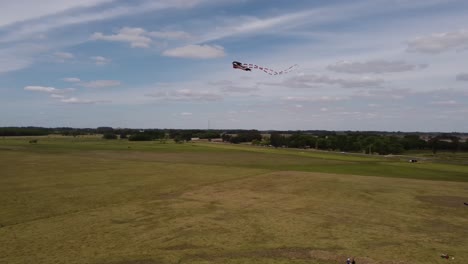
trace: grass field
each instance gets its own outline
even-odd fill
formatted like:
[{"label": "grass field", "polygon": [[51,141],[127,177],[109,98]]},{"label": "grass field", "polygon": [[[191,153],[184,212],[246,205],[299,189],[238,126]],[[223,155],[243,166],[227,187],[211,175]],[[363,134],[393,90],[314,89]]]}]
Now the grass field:
[{"label": "grass field", "polygon": [[384,264],[435,263],[448,262],[438,257],[442,253],[453,254],[456,258],[449,263],[468,263],[468,207],[462,204],[468,201],[468,168],[462,154],[444,163],[444,158],[422,160],[417,163],[408,163],[404,158],[371,156],[208,143],[164,144],[157,142],[104,141],[96,137],[33,137],[39,139],[38,144],[29,144],[29,138],[0,138],[0,263],[81,263],[104,264],[215,263],[344,263],[347,257],[355,257],[358,264],[380,263]]}]

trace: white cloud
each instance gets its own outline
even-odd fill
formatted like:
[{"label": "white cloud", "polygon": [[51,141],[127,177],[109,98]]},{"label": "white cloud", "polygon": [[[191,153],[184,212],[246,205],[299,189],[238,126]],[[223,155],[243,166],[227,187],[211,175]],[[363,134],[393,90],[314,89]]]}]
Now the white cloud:
[{"label": "white cloud", "polygon": [[51,94],[52,99],[53,98],[55,98],[58,99],[56,98],[61,99],[66,97],[64,95],[56,94]]},{"label": "white cloud", "polygon": [[81,80],[79,78],[73,77],[69,77],[61,79],[66,82],[77,83],[75,82],[80,82]]},{"label": "white cloud", "polygon": [[456,80],[461,81],[468,81],[468,73],[461,73],[456,76]]},{"label": "white cloud", "polygon": [[220,94],[214,92],[208,91],[195,91],[188,89],[182,89],[174,91],[160,91],[146,94],[146,96],[162,100],[181,101],[216,101],[224,99]]},{"label": "white cloud", "polygon": [[21,57],[16,56],[11,54],[7,54],[3,55],[1,51],[0,54],[0,73],[2,73],[14,71],[22,69],[27,67],[31,65],[33,62],[31,58]]},{"label": "white cloud", "polygon": [[[285,13],[279,15],[267,17],[241,16],[227,18],[223,17],[216,22],[217,25],[214,30],[201,34],[197,43],[198,44],[235,36],[251,34],[289,34],[293,30],[305,25],[320,25],[328,23],[335,23],[371,15],[385,14],[393,11],[423,8],[443,3],[449,0],[428,0],[416,3],[416,1],[401,1],[397,0],[398,3],[393,3],[389,6],[387,0],[376,0],[372,1],[344,1],[346,4],[331,4],[324,7],[317,6],[310,8],[305,8],[300,11]],[[386,8],[381,8],[382,5],[386,5]]]},{"label": "white cloud", "polygon": [[369,98],[387,100],[390,98],[395,99],[403,99],[414,94],[414,92],[409,89],[397,88],[394,88],[390,89],[374,89],[360,90],[356,91],[354,95],[351,97],[356,98]]},{"label": "white cloud", "polygon": [[232,85],[230,86],[224,86],[220,88],[220,90],[226,93],[249,93],[261,90],[257,87],[245,87]]},{"label": "white cloud", "polygon": [[403,61],[395,61],[375,60],[365,62],[358,62],[342,61],[328,66],[327,69],[337,72],[358,74],[367,73],[389,73],[410,71],[427,67],[428,66],[423,64],[417,65],[409,64]]},{"label": "white cloud", "polygon": [[193,114],[189,112],[183,112],[181,113],[180,114],[180,115],[185,116],[192,116]]},{"label": "white cloud", "polygon": [[124,27],[117,32],[117,34],[111,35],[105,35],[99,32],[94,33],[91,37],[92,40],[100,40],[118,42],[130,43],[131,47],[148,48],[152,42],[152,39],[145,35],[147,33],[143,28],[138,28]]},{"label": "white cloud", "polygon": [[412,40],[408,41],[408,46],[407,51],[412,52],[417,52],[431,54],[435,54],[445,52],[450,50],[463,49],[468,48],[468,30],[459,30],[459,31],[431,34],[433,35],[419,37]]},{"label": "white cloud", "polygon": [[317,88],[323,85],[337,85],[343,88],[365,88],[363,87],[371,88],[380,87],[384,83],[383,79],[364,76],[359,78],[335,78],[324,75],[307,74],[309,75],[294,76],[284,81],[279,83],[263,83],[261,84],[280,86],[295,88]]},{"label": "white cloud", "polygon": [[381,4],[375,4],[379,1],[362,1],[357,3],[333,4],[323,7],[306,8],[300,11],[285,13],[279,15],[267,17],[242,16],[227,18],[223,17],[220,21],[217,22],[218,26],[212,31],[201,35],[197,43],[199,44],[220,39],[242,35],[253,34],[288,34],[294,29],[298,28],[305,25],[318,25],[337,22],[371,14],[380,13],[387,10],[377,8]]},{"label": "white cloud", "polygon": [[109,102],[111,101],[105,100],[93,100],[83,99],[79,99],[75,97],[72,97],[68,98],[63,98],[59,101],[61,102],[69,104],[93,104],[100,103]]},{"label": "white cloud", "polygon": [[295,102],[336,102],[346,100],[345,98],[339,97],[323,96],[317,97],[313,97],[295,96],[286,96],[288,97],[284,97],[283,100]]},{"label": "white cloud", "polygon": [[368,87],[372,88],[375,87],[379,87],[384,83],[383,79],[374,78],[370,77],[360,77],[362,78],[354,79],[333,79],[333,80],[344,88],[353,88]]},{"label": "white cloud", "polygon": [[458,103],[454,100],[446,100],[444,101],[434,101],[430,103],[431,105],[446,106],[451,106],[458,105]]},{"label": "white cloud", "polygon": [[94,80],[96,81],[92,81],[79,84],[84,87],[91,88],[102,88],[119,86],[121,83],[120,81],[114,80]]},{"label": "white cloud", "polygon": [[311,18],[317,11],[312,11],[304,11],[286,14],[278,16],[266,18],[248,17],[237,17],[231,20],[232,25],[228,25],[223,27],[219,27],[214,31],[206,34],[200,38],[199,43],[211,41],[233,36],[238,35],[250,33],[259,32],[275,28],[278,29],[278,27],[292,24],[297,23],[303,24],[310,21],[306,18]]},{"label": "white cloud", "polygon": [[120,42],[129,43],[131,47],[140,48],[149,48],[154,42],[153,38],[168,40],[185,40],[190,39],[191,35],[183,31],[155,31],[149,32],[143,28],[129,27],[124,27],[119,29],[116,34],[110,35],[106,35],[100,32],[96,32],[89,37],[93,40],[99,40],[115,42]]},{"label": "white cloud", "polygon": [[184,58],[207,59],[224,57],[225,55],[224,48],[218,45],[189,45],[185,46],[172,49],[166,50],[162,53],[164,56]]},{"label": "white cloud", "polygon": [[[208,2],[211,0],[172,0],[144,1],[140,3],[129,3],[116,1],[117,4],[104,6],[104,8],[97,9],[73,9],[74,13],[66,12],[62,12],[78,6],[83,6],[82,1],[76,1],[68,0],[63,2],[70,4],[68,9],[65,5],[61,10],[51,11],[47,11],[55,9],[48,7],[62,1],[54,0],[45,0],[40,2],[44,6],[45,12],[39,12],[40,15],[32,15],[23,17],[26,21],[15,27],[0,38],[0,42],[12,42],[27,39],[32,39],[44,34],[52,30],[69,26],[111,19],[123,16],[135,15],[140,13],[152,11],[163,10],[171,8],[186,9],[191,8],[203,2]],[[38,6],[34,0],[28,0],[32,3],[27,4],[22,1],[18,1],[17,8],[28,9],[23,6]],[[89,3],[88,6],[93,2],[100,3],[108,0],[87,0],[83,3]],[[47,5],[48,1],[52,4]],[[44,1],[47,3],[43,4]]]},{"label": "white cloud", "polygon": [[31,91],[35,91],[40,92],[51,93],[56,92],[59,90],[53,87],[35,86],[27,86],[23,88],[25,89],[23,90]]},{"label": "white cloud", "polygon": [[24,90],[29,91],[39,92],[57,94],[69,92],[74,90],[73,88],[59,89],[53,87],[37,86],[26,86],[25,88],[24,86]]},{"label": "white cloud", "polygon": [[148,32],[148,35],[155,38],[171,40],[187,40],[193,37],[192,36],[192,35],[186,32],[182,31],[151,31],[153,32]]},{"label": "white cloud", "polygon": [[91,7],[104,3],[114,1],[112,0],[82,0],[78,1],[70,0],[42,0],[39,5],[38,5],[36,0],[23,0],[19,1],[1,1],[2,10],[2,14],[0,17],[0,27],[19,22],[33,19],[59,13],[68,10],[76,8]]},{"label": "white cloud", "polygon": [[223,80],[219,81],[214,81],[208,82],[208,84],[218,88],[223,92],[228,93],[248,93],[261,90],[256,86],[258,85],[250,86],[240,86],[233,82],[234,81],[226,80]]},{"label": "white cloud", "polygon": [[109,63],[113,60],[100,56],[94,56],[89,58],[94,61],[96,65],[104,65]]},{"label": "white cloud", "polygon": [[59,62],[64,62],[68,60],[70,60],[74,58],[74,55],[72,53],[66,52],[55,52],[54,55]]}]

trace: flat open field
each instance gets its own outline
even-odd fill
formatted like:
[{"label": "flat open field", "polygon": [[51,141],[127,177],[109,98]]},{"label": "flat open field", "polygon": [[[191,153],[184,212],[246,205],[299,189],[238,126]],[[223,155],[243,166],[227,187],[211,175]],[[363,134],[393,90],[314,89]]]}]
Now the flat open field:
[{"label": "flat open field", "polygon": [[305,263],[318,264],[344,263],[347,257],[355,257],[358,264],[382,263],[391,264],[445,263],[449,261],[440,258],[441,253],[453,254],[456,258],[449,263],[468,264],[468,207],[462,203],[468,201],[468,166],[464,164],[424,161],[413,164],[397,157],[382,157],[320,152],[309,150],[278,149],[209,143],[190,143],[182,144],[151,142],[106,141],[93,137],[33,137],[39,139],[38,144],[29,144],[29,138],[0,138],[0,263],[78,263],[107,264],[218,263]]}]

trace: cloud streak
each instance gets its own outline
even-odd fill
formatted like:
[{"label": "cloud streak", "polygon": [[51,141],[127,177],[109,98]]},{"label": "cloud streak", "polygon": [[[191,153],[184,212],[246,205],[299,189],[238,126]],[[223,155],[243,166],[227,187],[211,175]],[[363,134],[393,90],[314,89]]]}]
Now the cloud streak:
[{"label": "cloud streak", "polygon": [[96,65],[105,65],[111,62],[112,61],[111,59],[100,56],[94,56],[90,57],[91,61],[92,59]]},{"label": "cloud streak", "polygon": [[59,61],[64,62],[67,60],[70,60],[76,57],[71,53],[67,52],[55,52],[54,55]]},{"label": "cloud streak", "polygon": [[464,29],[458,31],[438,33],[430,34],[432,35],[418,37],[412,40],[408,41],[408,45],[407,52],[414,52],[430,54],[437,54],[453,50],[462,49],[468,48],[468,30]]},{"label": "cloud streak", "polygon": [[371,73],[376,74],[391,73],[412,71],[414,70],[426,68],[428,66],[425,64],[421,64],[417,65],[409,64],[403,61],[396,61],[374,60],[364,62],[359,62],[341,61],[331,65],[327,66],[327,69],[335,72],[355,74],[360,74]]},{"label": "cloud streak", "polygon": [[220,58],[225,56],[224,48],[218,45],[189,45],[176,48],[166,50],[161,54],[164,56],[181,58],[200,59],[209,59]]},{"label": "cloud streak", "polygon": [[274,83],[264,82],[260,84],[279,86],[293,88],[318,88],[324,85],[334,85],[343,88],[377,88],[382,86],[385,81],[381,78],[367,77],[366,76],[358,78],[336,78],[325,75],[307,74],[308,75],[296,76],[292,77],[278,83]]},{"label": "cloud streak", "polygon": [[121,85],[121,82],[116,80],[97,80],[93,81],[82,83],[80,85],[87,88],[100,88],[115,87]]},{"label": "cloud streak", "polygon": [[196,91],[189,89],[181,89],[173,91],[160,91],[146,94],[146,96],[152,98],[161,100],[178,101],[218,101],[224,99],[221,95],[215,92],[207,91]]},{"label": "cloud streak", "polygon": [[[52,12],[46,12],[41,16],[24,16],[25,21],[18,25],[14,25],[9,28],[9,33],[0,38],[0,43],[5,42],[11,42],[34,38],[41,34],[54,30],[70,26],[99,21],[114,19],[125,16],[134,15],[151,11],[159,11],[169,9],[189,9],[202,3],[209,2],[209,0],[162,0],[158,1],[145,1],[128,4],[120,2],[119,5],[109,6],[97,10],[87,9],[74,10],[73,15],[65,11],[70,9],[66,8]],[[96,5],[106,2],[106,0],[95,1]],[[87,5],[92,7],[91,2],[94,0],[87,0],[91,4]],[[29,6],[35,6],[32,2]],[[80,5],[78,2],[75,7]]]},{"label": "cloud streak", "polygon": [[82,81],[78,78],[74,77],[68,77],[66,78],[61,79],[66,82],[75,83]]},{"label": "cloud streak", "polygon": [[61,98],[60,102],[68,104],[90,104],[105,103],[112,102],[108,100],[98,100],[80,99],[75,97],[71,97],[69,98]]},{"label": "cloud streak", "polygon": [[56,94],[64,93],[72,91],[74,91],[74,89],[73,88],[59,89],[53,87],[39,86],[28,86],[24,87],[24,90],[29,91],[45,93]]},{"label": "cloud streak", "polygon": [[[114,0],[88,0],[72,1],[52,0],[42,1],[39,6],[35,0],[23,0],[21,1],[2,1],[2,16],[0,16],[0,27],[2,27],[16,23],[56,14],[69,10],[79,8],[84,8],[91,7],[110,2]],[[33,7],[35,8],[28,8]]]}]

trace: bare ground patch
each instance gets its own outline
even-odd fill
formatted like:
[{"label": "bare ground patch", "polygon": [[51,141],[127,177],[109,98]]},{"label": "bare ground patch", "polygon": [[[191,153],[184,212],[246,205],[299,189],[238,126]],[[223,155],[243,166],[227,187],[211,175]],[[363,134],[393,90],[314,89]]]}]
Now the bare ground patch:
[{"label": "bare ground patch", "polygon": [[128,260],[113,262],[103,262],[106,264],[160,264],[164,263],[158,260],[148,259],[140,259],[138,260]]},{"label": "bare ground patch", "polygon": [[181,244],[165,247],[160,249],[167,250],[184,250],[197,249],[202,247],[196,245],[185,243]]},{"label": "bare ground patch", "polygon": [[199,259],[207,261],[218,261],[222,259],[237,259],[241,258],[254,259],[264,258],[271,259],[306,260],[325,261],[328,263],[344,263],[347,258],[353,257],[359,264],[409,264],[408,262],[400,260],[390,260],[380,261],[364,256],[348,256],[330,251],[318,249],[295,247],[283,247],[279,248],[242,252],[230,252],[222,254],[210,254],[206,253],[188,256],[191,259]]},{"label": "bare ground patch", "polygon": [[463,203],[468,201],[468,197],[452,196],[439,196],[433,195],[431,196],[416,196],[416,200],[417,199],[422,202],[434,204],[434,205],[444,207],[451,207],[453,208],[462,207],[466,206]]}]

